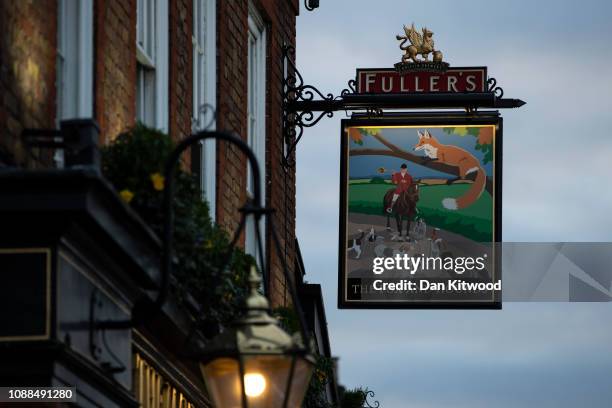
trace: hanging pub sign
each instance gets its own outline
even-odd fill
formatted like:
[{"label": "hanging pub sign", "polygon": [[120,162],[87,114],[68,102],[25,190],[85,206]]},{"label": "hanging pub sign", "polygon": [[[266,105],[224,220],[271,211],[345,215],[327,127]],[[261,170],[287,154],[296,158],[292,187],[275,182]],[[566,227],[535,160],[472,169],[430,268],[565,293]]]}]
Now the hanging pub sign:
[{"label": "hanging pub sign", "polygon": [[[364,116],[342,121],[341,138],[341,186],[339,273],[339,308],[501,308],[501,270],[495,244],[501,241],[501,176],[502,120],[497,111],[464,113],[460,112],[395,113],[372,118]],[[404,28],[406,36],[397,36],[404,54],[401,61],[393,69],[357,69],[357,93],[368,94],[434,92],[486,92],[486,68],[452,68],[442,60],[442,53],[434,49],[433,33],[425,28],[419,34],[413,26]],[[430,53],[434,61],[427,61]]]}]

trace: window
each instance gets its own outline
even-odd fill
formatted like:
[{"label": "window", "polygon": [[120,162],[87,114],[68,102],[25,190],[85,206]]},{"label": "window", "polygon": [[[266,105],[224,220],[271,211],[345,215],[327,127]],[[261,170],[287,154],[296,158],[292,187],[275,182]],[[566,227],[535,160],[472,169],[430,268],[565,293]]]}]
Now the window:
[{"label": "window", "polygon": [[[216,19],[216,0],[193,0],[193,32],[192,36],[193,52],[193,105],[192,124],[193,132],[207,128],[212,131],[215,127],[213,111],[207,107],[215,108],[216,102]],[[207,140],[201,144],[200,151],[196,158],[199,162],[196,167],[200,177],[203,194],[209,205],[211,217],[215,219],[216,209],[216,144],[214,140]]]},{"label": "window", "polygon": [[136,95],[136,113],[137,119],[147,125],[164,131],[168,131],[168,0],[138,0],[137,5],[137,62]]},{"label": "window", "polygon": [[[266,83],[265,79],[266,63],[266,34],[263,22],[250,2],[249,6],[248,31],[248,61],[247,116],[247,137],[249,145],[257,157],[261,170],[261,179],[262,199],[265,199],[265,170],[266,166],[265,147],[266,136],[265,129],[265,101]],[[250,219],[246,226],[246,237],[245,248],[247,252],[257,258],[258,254],[256,246],[254,221]],[[247,192],[251,197],[253,193],[253,177],[249,168],[247,166]],[[264,225],[262,221],[260,228],[263,239],[264,235]]]},{"label": "window", "polygon": [[[59,0],[57,18],[57,68],[56,72],[57,102],[56,123],[58,127],[61,120],[80,118],[93,118],[93,0]],[[63,151],[58,150],[54,157],[58,167],[63,167]]]}]

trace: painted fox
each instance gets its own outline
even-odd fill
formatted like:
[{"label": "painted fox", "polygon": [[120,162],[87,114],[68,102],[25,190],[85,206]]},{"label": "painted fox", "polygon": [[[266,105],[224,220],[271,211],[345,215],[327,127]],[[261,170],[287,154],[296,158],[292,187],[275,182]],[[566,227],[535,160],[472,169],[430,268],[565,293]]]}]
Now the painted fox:
[{"label": "painted fox", "polygon": [[464,149],[451,145],[446,145],[442,144],[426,130],[422,132],[418,131],[419,140],[413,150],[418,151],[423,150],[426,156],[431,159],[451,166],[455,166],[459,168],[459,175],[458,179],[464,179],[471,173],[476,172],[476,177],[473,183],[468,190],[463,196],[456,198],[444,198],[441,203],[446,209],[455,210],[465,208],[475,202],[480,196],[485,188],[486,180],[486,175],[484,169],[480,166],[480,162],[474,156]]}]

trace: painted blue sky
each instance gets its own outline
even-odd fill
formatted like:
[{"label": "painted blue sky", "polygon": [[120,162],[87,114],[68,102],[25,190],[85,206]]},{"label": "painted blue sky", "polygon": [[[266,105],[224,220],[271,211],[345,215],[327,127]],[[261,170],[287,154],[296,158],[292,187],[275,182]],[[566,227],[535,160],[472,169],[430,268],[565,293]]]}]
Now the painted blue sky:
[{"label": "painted blue sky", "polygon": [[[492,161],[484,165],[484,152],[475,149],[477,138],[471,135],[460,136],[454,133],[450,134],[446,133],[443,128],[380,128],[380,133],[385,139],[404,150],[417,155],[425,157],[423,152],[414,152],[413,149],[418,141],[417,131],[428,130],[440,143],[459,147],[467,151],[480,161],[481,165],[488,175],[492,175]],[[454,178],[454,176],[425,167],[412,162],[389,156],[349,156],[349,178],[364,178],[381,175],[376,173],[378,168],[383,167],[388,171],[381,177],[390,179],[392,172],[397,172],[402,164],[407,164],[410,175],[417,178]],[[384,149],[384,145],[370,136],[363,136],[361,146],[353,141],[349,141],[349,149],[354,150],[365,148]]]},{"label": "painted blue sky", "polygon": [[[521,110],[504,111],[504,158],[503,235],[505,241],[612,241],[612,193],[610,177],[612,173],[612,76],[607,73],[612,65],[612,1],[519,0],[491,1],[321,0],[321,7],[312,13],[303,9],[298,19],[297,63],[304,79],[324,92],[339,94],[358,67],[391,66],[401,58],[395,37],[405,24],[427,25],[435,34],[436,47],[444,52],[445,59],[455,66],[486,65],[509,97],[518,97],[528,102]],[[547,408],[612,407],[612,305],[605,303],[509,303],[500,311],[340,311],[336,309],[340,134],[340,121],[345,115],[340,111],[332,119],[324,118],[316,127],[308,129],[297,150],[298,234],[309,280],[323,285],[333,352],[340,357],[340,381],[350,387],[364,385],[375,390],[383,408],[493,407],[500,408],[529,407]]]}]

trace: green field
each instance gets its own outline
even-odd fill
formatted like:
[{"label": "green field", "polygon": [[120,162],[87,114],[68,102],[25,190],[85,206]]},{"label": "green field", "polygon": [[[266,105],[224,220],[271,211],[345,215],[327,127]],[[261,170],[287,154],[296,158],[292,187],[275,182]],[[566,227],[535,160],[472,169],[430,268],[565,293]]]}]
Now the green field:
[{"label": "green field", "polygon": [[[492,242],[492,226],[493,206],[492,197],[485,191],[475,203],[465,209],[454,211],[445,209],[441,203],[443,198],[449,197],[454,198],[461,196],[470,186],[469,184],[456,184],[452,185],[420,185],[420,198],[417,206],[419,213],[424,219],[427,224],[449,231],[455,232],[473,240],[481,242]],[[382,202],[384,195],[392,186],[388,184],[375,184],[352,180],[349,184],[349,212],[380,215],[384,215]]]}]

